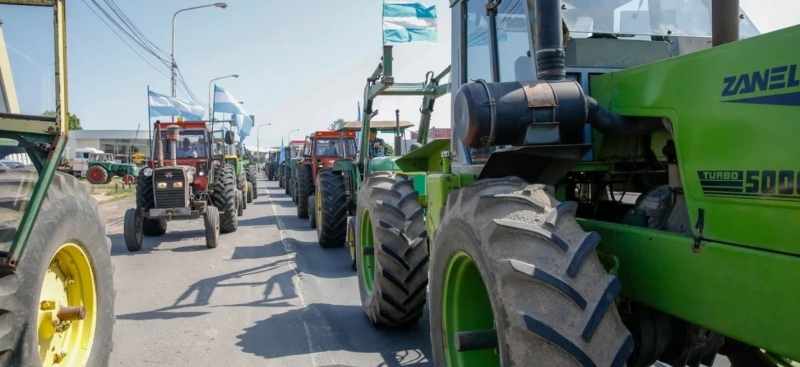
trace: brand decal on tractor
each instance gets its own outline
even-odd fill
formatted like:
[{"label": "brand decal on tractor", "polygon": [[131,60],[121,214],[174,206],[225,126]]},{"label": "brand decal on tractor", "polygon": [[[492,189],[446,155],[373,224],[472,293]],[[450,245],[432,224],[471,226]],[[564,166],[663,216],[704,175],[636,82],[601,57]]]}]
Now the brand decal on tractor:
[{"label": "brand decal on tractor", "polygon": [[768,198],[778,200],[789,200],[800,201],[800,171],[790,170],[748,170],[746,171],[698,171],[701,186],[704,194],[708,196],[733,196],[745,198]]},{"label": "brand decal on tractor", "polygon": [[[724,86],[721,95],[722,97],[741,96],[759,92],[788,89],[800,87],[800,75],[798,75],[797,64],[791,65],[783,65],[736,76],[728,76],[723,78],[723,82]],[[726,102],[759,104],[793,106],[800,106],[800,90],[795,90],[773,95],[741,98],[723,101]]]}]

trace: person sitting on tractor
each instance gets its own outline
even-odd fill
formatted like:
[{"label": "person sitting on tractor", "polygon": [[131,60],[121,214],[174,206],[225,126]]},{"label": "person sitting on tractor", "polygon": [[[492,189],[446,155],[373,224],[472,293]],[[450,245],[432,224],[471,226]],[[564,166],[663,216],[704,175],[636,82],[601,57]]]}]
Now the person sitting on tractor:
[{"label": "person sitting on tractor", "polygon": [[369,158],[381,157],[385,155],[385,142],[381,139],[377,137],[377,128],[370,128],[369,141],[370,145],[369,146]]},{"label": "person sitting on tractor", "polygon": [[197,152],[193,149],[192,148],[189,138],[184,138],[182,142],[182,146],[178,150],[177,154],[178,158],[197,158]]},{"label": "person sitting on tractor", "polygon": [[329,140],[329,144],[327,148],[324,151],[322,155],[329,156],[334,156],[338,155],[336,148],[336,142],[333,140]]}]

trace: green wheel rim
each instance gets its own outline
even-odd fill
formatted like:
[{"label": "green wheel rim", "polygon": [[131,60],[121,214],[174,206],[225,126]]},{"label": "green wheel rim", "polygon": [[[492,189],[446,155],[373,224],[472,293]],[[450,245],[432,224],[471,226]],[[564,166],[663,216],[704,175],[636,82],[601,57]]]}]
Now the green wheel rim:
[{"label": "green wheel rim", "polygon": [[360,245],[361,267],[360,277],[363,285],[367,292],[367,293],[371,294],[373,291],[375,275],[374,252],[369,250],[365,253],[364,249],[367,248],[374,249],[371,220],[368,211],[364,210],[361,219],[361,225],[359,229]]},{"label": "green wheel rim", "polygon": [[470,331],[490,330],[495,328],[491,302],[485,285],[476,265],[473,260],[467,253],[459,251],[451,256],[445,268],[443,283],[441,313],[442,330],[446,340],[444,344],[447,366],[478,367],[500,366],[500,359],[493,349],[476,350],[460,352],[456,350],[456,335],[461,332]]}]

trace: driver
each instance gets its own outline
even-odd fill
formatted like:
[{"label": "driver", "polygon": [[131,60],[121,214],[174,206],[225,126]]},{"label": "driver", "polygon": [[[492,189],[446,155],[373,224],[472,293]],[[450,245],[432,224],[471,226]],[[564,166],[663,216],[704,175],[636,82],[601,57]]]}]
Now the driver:
[{"label": "driver", "polygon": [[329,146],[327,147],[323,153],[323,155],[330,156],[334,156],[338,155],[336,149],[336,144],[334,140],[330,140],[329,142]]},{"label": "driver", "polygon": [[178,158],[197,158],[197,152],[191,148],[191,143],[189,139],[190,138],[184,138],[182,142],[182,146],[178,150],[177,154]]}]

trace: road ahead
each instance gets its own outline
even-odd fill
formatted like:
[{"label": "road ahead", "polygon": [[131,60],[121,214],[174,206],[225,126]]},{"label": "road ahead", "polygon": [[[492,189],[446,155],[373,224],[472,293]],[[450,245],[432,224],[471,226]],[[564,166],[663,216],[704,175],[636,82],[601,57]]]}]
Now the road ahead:
[{"label": "road ahead", "polygon": [[111,360],[112,366],[410,366],[415,367],[432,366],[427,314],[416,327],[405,330],[388,332],[371,327],[361,308],[355,274],[350,268],[347,248],[323,249],[317,244],[315,232],[308,227],[308,220],[297,218],[295,206],[275,183],[261,180],[259,184],[259,198],[249,206],[239,221],[238,231],[220,236],[220,246],[213,250],[205,247],[201,220],[170,222],[167,234],[159,238],[145,238],[143,250],[130,254],[123,245],[121,221],[109,219],[108,233],[113,242],[112,255],[115,266],[116,306],[117,321],[114,332],[114,349]]}]

